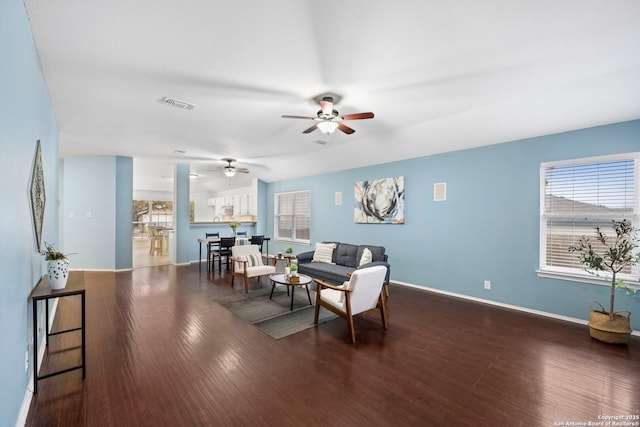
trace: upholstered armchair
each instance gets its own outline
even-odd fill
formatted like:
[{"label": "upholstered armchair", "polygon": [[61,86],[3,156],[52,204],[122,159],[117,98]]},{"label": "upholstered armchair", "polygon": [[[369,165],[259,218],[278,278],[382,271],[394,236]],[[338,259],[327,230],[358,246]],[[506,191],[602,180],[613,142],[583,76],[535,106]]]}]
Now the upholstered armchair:
[{"label": "upholstered armchair", "polygon": [[234,280],[236,276],[242,276],[244,280],[245,293],[248,293],[248,286],[249,278],[254,277],[258,277],[258,281],[260,276],[274,274],[275,272],[275,266],[265,265],[263,263],[263,258],[258,245],[238,245],[231,248],[232,260],[232,287],[234,284]]},{"label": "upholstered armchair", "polygon": [[315,278],[317,285],[314,324],[318,325],[319,311],[321,306],[347,320],[351,336],[352,342],[356,343],[355,336],[353,316],[375,308],[380,310],[383,328],[387,329],[386,309],[382,291],[387,269],[383,266],[376,266],[354,271],[350,277],[350,280],[339,286],[330,284]]}]

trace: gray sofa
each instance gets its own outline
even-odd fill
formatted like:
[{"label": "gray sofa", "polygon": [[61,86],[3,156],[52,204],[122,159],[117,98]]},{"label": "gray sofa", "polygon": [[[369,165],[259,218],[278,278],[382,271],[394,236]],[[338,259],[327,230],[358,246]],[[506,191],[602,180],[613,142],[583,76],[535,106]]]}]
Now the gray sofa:
[{"label": "gray sofa", "polygon": [[[341,284],[348,279],[348,273],[351,273],[357,269],[371,267],[377,265],[384,265],[387,269],[384,286],[388,286],[390,275],[390,266],[388,263],[388,257],[385,253],[385,248],[381,246],[363,245],[356,245],[338,242],[322,242],[325,243],[335,243],[336,247],[333,252],[332,257],[332,263],[312,262],[314,251],[303,252],[297,255],[298,264],[300,273],[334,284]],[[372,254],[372,261],[361,266],[358,266],[365,248],[368,248]]]}]

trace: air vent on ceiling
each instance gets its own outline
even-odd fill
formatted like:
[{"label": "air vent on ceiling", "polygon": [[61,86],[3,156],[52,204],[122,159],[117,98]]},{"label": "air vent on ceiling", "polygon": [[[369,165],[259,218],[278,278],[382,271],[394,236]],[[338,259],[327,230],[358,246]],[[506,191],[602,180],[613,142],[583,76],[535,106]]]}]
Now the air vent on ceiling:
[{"label": "air vent on ceiling", "polygon": [[167,97],[164,97],[160,99],[162,103],[175,107],[188,110],[192,110],[197,107],[196,106],[195,104],[188,103],[188,102],[175,99]]}]

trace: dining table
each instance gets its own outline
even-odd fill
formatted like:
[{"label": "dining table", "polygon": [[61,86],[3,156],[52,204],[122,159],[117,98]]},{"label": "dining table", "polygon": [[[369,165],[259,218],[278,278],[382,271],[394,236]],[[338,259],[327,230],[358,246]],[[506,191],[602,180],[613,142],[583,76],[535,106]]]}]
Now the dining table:
[{"label": "dining table", "polygon": [[[203,244],[207,245],[211,243],[220,243],[220,237],[212,237],[210,238],[198,238],[199,248],[199,255],[198,259],[199,265],[199,270],[201,270],[202,250],[202,246]],[[246,245],[250,244],[251,236],[236,236],[236,245]],[[270,239],[269,237],[264,237],[263,240],[266,244],[266,251],[268,255],[268,243]]]}]

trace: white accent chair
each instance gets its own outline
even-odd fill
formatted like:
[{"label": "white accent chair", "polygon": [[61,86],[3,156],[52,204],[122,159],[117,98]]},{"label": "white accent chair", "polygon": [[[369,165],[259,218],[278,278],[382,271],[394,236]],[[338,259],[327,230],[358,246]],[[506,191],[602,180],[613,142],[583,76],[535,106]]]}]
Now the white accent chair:
[{"label": "white accent chair", "polygon": [[338,286],[329,284],[318,279],[314,279],[318,285],[316,292],[316,301],[314,323],[317,327],[319,315],[319,310],[321,306],[347,320],[351,336],[352,342],[356,343],[353,318],[357,314],[376,308],[380,310],[384,330],[388,329],[385,304],[382,291],[387,269],[383,266],[375,266],[354,271],[349,280],[342,285]]},{"label": "white accent chair", "polygon": [[254,277],[258,277],[258,281],[260,276],[274,274],[276,270],[275,266],[265,265],[263,263],[263,256],[259,249],[259,245],[236,245],[231,248],[232,274],[232,286],[233,286],[236,275],[243,276],[244,280],[245,293],[248,293],[248,286],[249,278]]}]

